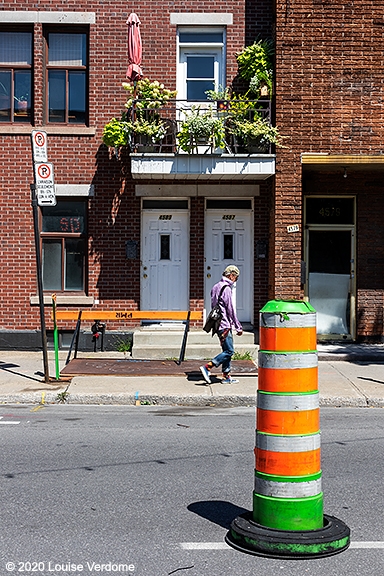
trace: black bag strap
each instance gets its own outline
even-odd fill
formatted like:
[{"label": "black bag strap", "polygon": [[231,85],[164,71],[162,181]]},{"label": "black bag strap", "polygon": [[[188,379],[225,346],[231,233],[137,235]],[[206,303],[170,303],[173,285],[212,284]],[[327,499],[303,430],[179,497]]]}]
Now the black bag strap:
[{"label": "black bag strap", "polygon": [[224,284],[221,289],[219,293],[217,304],[219,304],[219,302],[221,298],[223,292],[226,287],[229,287],[228,284]]}]

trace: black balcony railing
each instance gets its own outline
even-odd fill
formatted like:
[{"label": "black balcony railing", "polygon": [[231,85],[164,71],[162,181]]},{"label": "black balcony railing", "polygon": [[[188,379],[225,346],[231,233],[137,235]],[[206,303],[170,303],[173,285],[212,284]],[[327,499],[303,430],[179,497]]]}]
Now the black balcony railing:
[{"label": "black balcony railing", "polygon": [[[131,152],[178,153],[224,153],[233,154],[270,153],[273,141],[267,132],[275,130],[271,125],[271,102],[267,100],[240,100],[191,102],[179,100],[168,100],[163,106],[154,108],[143,100],[134,100],[132,106],[124,114],[124,124],[128,134],[129,145]],[[260,138],[250,138],[253,132],[260,132]]]}]

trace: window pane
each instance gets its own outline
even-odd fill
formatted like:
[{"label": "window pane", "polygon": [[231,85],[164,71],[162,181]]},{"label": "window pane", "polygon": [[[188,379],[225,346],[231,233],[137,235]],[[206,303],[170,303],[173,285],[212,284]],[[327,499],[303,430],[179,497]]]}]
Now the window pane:
[{"label": "window pane", "polygon": [[66,75],[65,71],[49,71],[48,77],[49,103],[49,122],[65,122],[65,113],[66,91],[65,92],[66,84]]},{"label": "window pane", "polygon": [[194,78],[198,79],[202,78],[209,79],[214,79],[214,56],[187,56],[187,78],[190,79]]},{"label": "window pane", "polygon": [[324,197],[322,198],[307,198],[306,203],[306,217],[307,223],[314,224],[354,224],[354,203],[352,198],[342,198]]},{"label": "window pane", "polygon": [[223,254],[223,258],[232,260],[234,259],[233,240],[234,239],[233,235],[224,235],[223,240],[223,247],[224,249]]},{"label": "window pane", "polygon": [[11,118],[11,71],[0,71],[0,121],[10,122]]},{"label": "window pane", "polygon": [[160,238],[160,260],[170,260],[170,235],[161,235]]},{"label": "window pane", "polygon": [[44,290],[62,290],[62,270],[61,266],[62,260],[62,247],[60,239],[56,241],[52,240],[43,240],[42,251],[42,266],[43,286]]},{"label": "window pane", "polygon": [[209,90],[213,90],[215,85],[214,86],[214,82],[206,80],[200,81],[194,81],[189,80],[187,83],[187,100],[207,100],[207,96],[205,92]]},{"label": "window pane", "polygon": [[180,31],[179,36],[179,43],[223,43],[223,32],[201,32],[201,33],[193,31]]},{"label": "window pane", "polygon": [[68,33],[69,34],[50,33],[48,36],[49,51],[48,64],[56,66],[86,66],[86,35],[82,34]]},{"label": "window pane", "polygon": [[62,201],[60,200],[56,206],[47,206],[41,207],[43,218],[42,232],[51,232],[74,233],[78,234],[86,232],[85,231],[86,202],[80,202]]},{"label": "window pane", "polygon": [[84,276],[83,271],[84,265],[85,243],[84,239],[65,239],[65,290],[71,290],[76,291],[83,290],[83,278]]},{"label": "window pane", "polygon": [[15,121],[29,121],[31,114],[31,71],[27,70],[17,70],[14,74],[14,97],[15,117]]},{"label": "window pane", "polygon": [[71,123],[85,123],[85,100],[86,96],[85,91],[86,82],[85,81],[86,77],[85,72],[78,71],[80,72],[69,72],[69,114],[68,121]]},{"label": "window pane", "polygon": [[32,65],[32,34],[27,32],[0,32],[0,64],[27,65]]}]

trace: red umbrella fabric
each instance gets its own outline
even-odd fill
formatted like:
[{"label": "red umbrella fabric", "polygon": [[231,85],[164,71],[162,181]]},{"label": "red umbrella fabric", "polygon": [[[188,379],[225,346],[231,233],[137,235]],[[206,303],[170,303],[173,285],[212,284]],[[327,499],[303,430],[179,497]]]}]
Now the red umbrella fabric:
[{"label": "red umbrella fabric", "polygon": [[140,21],[138,17],[135,13],[131,13],[126,23],[128,26],[128,67],[126,75],[129,80],[133,82],[140,79],[143,76],[141,67],[142,51],[140,28]]}]

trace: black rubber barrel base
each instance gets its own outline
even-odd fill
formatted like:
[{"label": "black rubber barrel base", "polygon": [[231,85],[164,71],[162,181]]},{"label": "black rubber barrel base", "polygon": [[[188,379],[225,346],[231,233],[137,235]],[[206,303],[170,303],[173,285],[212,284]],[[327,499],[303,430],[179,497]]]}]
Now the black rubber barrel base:
[{"label": "black rubber barrel base", "polygon": [[300,531],[289,531],[272,529],[253,522],[251,512],[246,512],[233,520],[225,539],[228,544],[239,551],[260,556],[291,559],[316,558],[330,556],[343,552],[350,546],[350,528],[340,520],[332,516],[324,515],[324,526],[318,530]]}]

